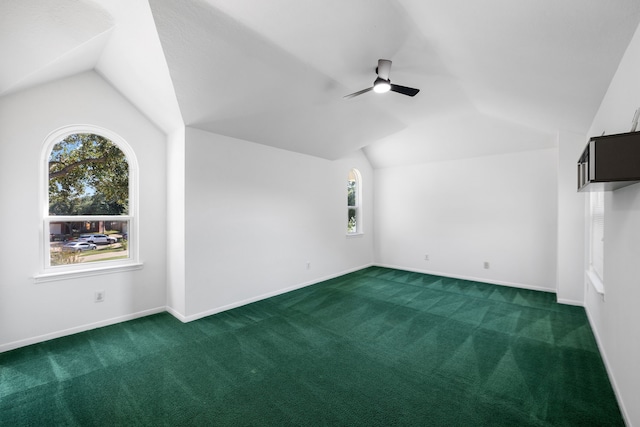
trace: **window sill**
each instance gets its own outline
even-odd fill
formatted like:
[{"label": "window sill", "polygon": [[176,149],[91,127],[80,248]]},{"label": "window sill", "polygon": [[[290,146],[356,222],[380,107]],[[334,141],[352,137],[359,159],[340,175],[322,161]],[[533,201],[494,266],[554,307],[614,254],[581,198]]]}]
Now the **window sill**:
[{"label": "window sill", "polygon": [[54,272],[38,274],[34,276],[34,280],[35,284],[70,279],[96,276],[129,271],[139,270],[143,268],[143,263],[136,262],[134,263],[122,264],[120,265],[103,267],[99,267],[88,269],[69,271]]},{"label": "window sill", "polygon": [[351,238],[360,238],[364,236],[364,234],[363,232],[360,232],[356,233],[350,233],[346,234],[346,238],[350,239]]},{"label": "window sill", "polygon": [[597,274],[590,270],[586,270],[586,276],[589,283],[591,284],[598,294],[603,295],[604,295],[604,286],[603,282]]}]

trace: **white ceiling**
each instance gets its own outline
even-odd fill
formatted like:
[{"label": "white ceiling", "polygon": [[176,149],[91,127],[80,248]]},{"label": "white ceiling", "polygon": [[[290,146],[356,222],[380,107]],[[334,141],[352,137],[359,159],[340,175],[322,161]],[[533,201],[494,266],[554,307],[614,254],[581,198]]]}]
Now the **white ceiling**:
[{"label": "white ceiling", "polygon": [[[0,96],[93,68],[167,133],[177,129],[182,123],[208,131],[334,160],[362,147],[375,168],[552,147],[557,129],[586,132],[621,58],[640,20],[640,0],[538,0],[534,1],[488,0],[477,2],[467,0],[182,0],[0,0],[0,58],[5,58],[0,65]],[[342,96],[370,86],[375,78],[375,65],[380,58],[393,60],[390,78],[395,83],[422,89],[414,99],[394,93],[379,95],[371,92],[349,100]]]}]

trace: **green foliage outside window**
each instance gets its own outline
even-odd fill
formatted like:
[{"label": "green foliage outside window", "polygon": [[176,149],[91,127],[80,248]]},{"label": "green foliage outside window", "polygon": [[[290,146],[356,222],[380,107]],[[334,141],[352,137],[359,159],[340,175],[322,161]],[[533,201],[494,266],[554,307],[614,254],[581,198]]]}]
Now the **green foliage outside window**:
[{"label": "green foliage outside window", "polygon": [[351,181],[351,180],[347,182],[347,196],[348,206],[355,206],[356,200],[356,181]]},{"label": "green foliage outside window", "polygon": [[350,207],[355,207],[356,205],[357,182],[351,179],[347,181],[347,202],[349,208],[348,211],[348,222],[347,233],[355,233],[357,230],[356,213],[356,209]]},{"label": "green foliage outside window", "polygon": [[[128,235],[130,226],[129,209],[129,166],[126,155],[117,145],[107,138],[93,133],[73,133],[56,142],[51,151],[48,160],[48,177],[49,217],[47,226],[49,230],[49,266],[59,266],[125,259],[129,258]],[[90,250],[77,252],[72,242],[77,240],[85,240],[95,245]],[[58,216],[76,217],[76,219],[57,221],[52,218]],[[106,238],[105,234],[109,234],[110,238]]]},{"label": "green foliage outside window", "polygon": [[350,233],[355,233],[357,230],[356,213],[355,209],[349,209],[348,212],[348,227],[347,232]]},{"label": "green foliage outside window", "polygon": [[116,145],[106,138],[94,134],[83,133],[70,135],[53,147],[49,160],[49,215],[121,215],[129,213],[129,169],[125,154]]}]

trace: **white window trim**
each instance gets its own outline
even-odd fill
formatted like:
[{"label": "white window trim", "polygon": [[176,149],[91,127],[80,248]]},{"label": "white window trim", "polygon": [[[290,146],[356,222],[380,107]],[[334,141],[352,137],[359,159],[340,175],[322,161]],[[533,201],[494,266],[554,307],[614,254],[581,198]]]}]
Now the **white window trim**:
[{"label": "white window trim", "polygon": [[144,264],[140,262],[130,262],[126,264],[112,265],[106,265],[114,261],[105,261],[100,263],[99,267],[86,268],[82,270],[74,271],[63,271],[47,273],[43,273],[34,275],[34,283],[46,283],[56,281],[65,280],[73,278],[79,278],[97,276],[102,275],[142,269]]},{"label": "white window trim", "polygon": [[[107,129],[93,125],[71,125],[60,128],[52,132],[45,138],[41,152],[40,171],[40,220],[41,224],[39,237],[40,249],[40,271],[34,275],[34,282],[39,283],[71,278],[92,276],[140,269],[143,265],[139,260],[139,225],[138,200],[139,188],[137,159],[133,150],[127,142],[117,134]],[[126,156],[129,169],[129,210],[128,215],[116,216],[50,216],[48,187],[49,183],[49,159],[52,149],[55,144],[68,136],[77,133],[91,133],[103,136],[113,142]],[[105,218],[129,222],[129,236],[128,241],[129,259],[104,261],[94,263],[78,264],[59,266],[51,266],[49,250],[50,246],[49,225],[50,221],[81,220],[101,220]]]},{"label": "white window trim", "polygon": [[597,273],[595,273],[591,268],[586,271],[586,275],[587,281],[591,284],[598,294],[603,295],[605,294],[603,281],[600,278]]},{"label": "white window trim", "polygon": [[[588,199],[589,224],[588,249],[589,247],[588,257],[588,267],[586,273],[587,280],[593,286],[597,293],[604,295],[604,230],[605,202],[606,192],[591,192]],[[595,242],[593,238],[598,236],[602,236],[600,242]],[[594,208],[594,200],[597,196],[599,202]],[[598,256],[594,257],[596,251]],[[595,262],[599,265],[594,266]]]},{"label": "white window trim", "polygon": [[364,233],[362,209],[362,176],[360,172],[357,168],[354,167],[349,170],[349,172],[354,174],[356,178],[356,189],[355,206],[347,206],[347,210],[355,208],[356,212],[356,232],[348,232],[347,230],[346,236],[347,238],[356,237],[362,236]]}]

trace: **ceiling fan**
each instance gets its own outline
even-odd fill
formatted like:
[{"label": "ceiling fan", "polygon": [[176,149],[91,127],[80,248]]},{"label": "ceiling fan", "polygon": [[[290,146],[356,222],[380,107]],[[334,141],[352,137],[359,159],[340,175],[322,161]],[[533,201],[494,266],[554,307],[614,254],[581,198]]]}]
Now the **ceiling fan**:
[{"label": "ceiling fan", "polygon": [[389,75],[392,61],[383,59],[379,59],[377,68],[376,69],[377,77],[373,84],[373,86],[345,96],[343,97],[348,99],[363,94],[372,90],[377,93],[384,93],[390,91],[413,97],[420,91],[418,89],[392,84],[389,79]]}]

